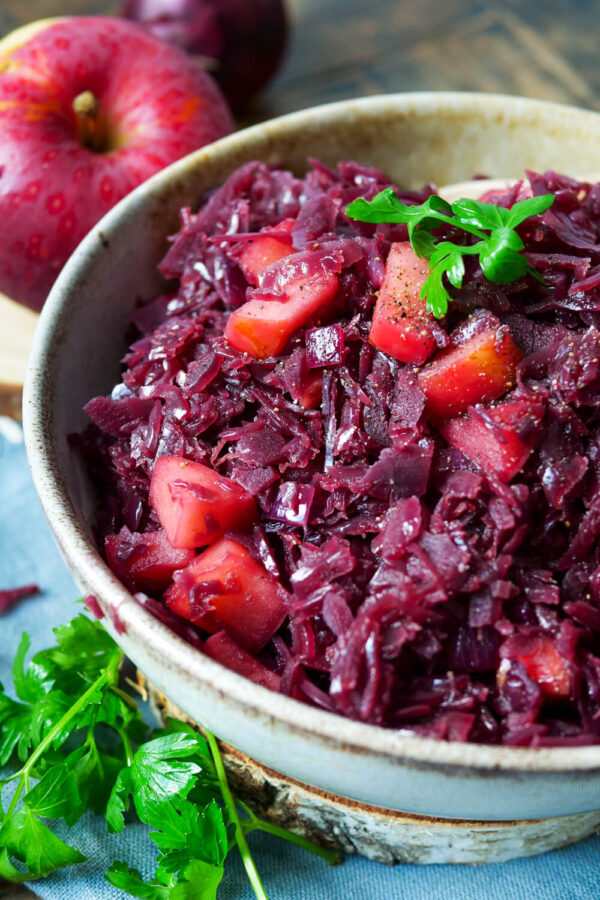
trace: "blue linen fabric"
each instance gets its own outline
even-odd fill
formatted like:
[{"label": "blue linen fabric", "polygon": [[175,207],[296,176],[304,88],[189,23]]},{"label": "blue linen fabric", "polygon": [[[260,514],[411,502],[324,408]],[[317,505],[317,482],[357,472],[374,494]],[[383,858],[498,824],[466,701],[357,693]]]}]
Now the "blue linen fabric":
[{"label": "blue linen fabric", "polygon": [[[533,858],[483,866],[406,865],[388,868],[357,857],[348,857],[341,866],[331,868],[306,852],[265,835],[254,835],[249,839],[270,900],[389,900],[394,897],[420,900],[600,900],[600,835],[571,847]],[[43,515],[29,473],[20,431],[13,421],[0,420],[0,589],[36,581],[43,593],[24,602],[0,619],[0,682],[10,683],[10,666],[22,630],[30,632],[34,651],[52,643],[51,628],[76,615],[78,591],[60,556]],[[71,830],[57,827],[57,831],[88,857],[86,862],[31,886],[44,900],[115,900],[127,896],[104,881],[103,874],[113,859],[124,859],[149,878],[152,870],[153,846],[143,826],[128,826],[122,836],[108,836],[102,819],[89,814]],[[231,854],[219,896],[223,900],[251,900],[253,896],[236,853]]]}]

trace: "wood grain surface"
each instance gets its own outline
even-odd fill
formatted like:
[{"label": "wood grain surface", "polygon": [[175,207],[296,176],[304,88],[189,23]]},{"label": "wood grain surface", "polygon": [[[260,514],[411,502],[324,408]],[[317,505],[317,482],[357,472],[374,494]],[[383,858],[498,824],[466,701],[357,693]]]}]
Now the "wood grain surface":
[{"label": "wood grain surface", "polygon": [[[493,0],[479,3],[465,0],[287,0],[292,22],[290,45],[281,71],[239,126],[316,104],[385,92],[420,90],[472,90],[518,94],[600,109],[600,67],[597,62],[600,25],[600,0]],[[50,16],[116,14],[121,4],[113,0],[0,0],[0,37],[26,22]],[[28,331],[18,324],[22,317],[0,305],[0,372],[10,366],[12,372],[22,370]],[[20,900],[31,895],[28,890],[0,884],[1,900]],[[19,377],[10,391],[0,392],[0,411],[16,399]]]}]

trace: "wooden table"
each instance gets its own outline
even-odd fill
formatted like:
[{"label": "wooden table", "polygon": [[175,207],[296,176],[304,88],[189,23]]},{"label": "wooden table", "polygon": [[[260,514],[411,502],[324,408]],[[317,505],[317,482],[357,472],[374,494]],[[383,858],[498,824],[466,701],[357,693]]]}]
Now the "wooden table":
[{"label": "wooden table", "polygon": [[[320,103],[386,92],[421,90],[473,90],[519,94],[600,109],[600,67],[597,62],[600,13],[600,0],[493,0],[483,3],[461,0],[287,0],[293,24],[289,51],[280,72],[241,125]],[[29,21],[49,16],[116,13],[121,5],[117,0],[0,0],[0,36]],[[2,900],[32,897],[28,890],[0,886]]]},{"label": "wooden table", "polygon": [[[491,0],[477,3],[469,0],[287,0],[293,22],[292,39],[284,66],[251,114],[254,121],[321,102],[392,91],[453,89],[507,92],[600,108],[600,68],[597,64],[600,0]],[[0,36],[25,22],[49,16],[118,12],[120,0],[0,0]]]}]

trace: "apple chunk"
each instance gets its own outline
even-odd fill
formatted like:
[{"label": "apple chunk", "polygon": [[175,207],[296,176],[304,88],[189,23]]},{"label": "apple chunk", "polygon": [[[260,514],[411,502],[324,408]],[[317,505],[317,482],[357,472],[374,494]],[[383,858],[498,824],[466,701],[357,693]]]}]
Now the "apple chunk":
[{"label": "apple chunk", "polygon": [[178,457],[163,456],[156,462],[152,476],[150,488],[150,502],[154,508],[172,546],[179,549],[192,549],[212,543],[230,528],[246,529],[257,516],[256,503],[250,493],[231,479],[221,475],[205,465]]},{"label": "apple chunk", "polygon": [[177,550],[170,544],[164,531],[140,533],[131,532],[124,525],[118,534],[107,535],[105,539],[105,550],[108,563],[111,569],[131,590],[162,591],[170,584],[174,572],[187,566],[194,558],[194,552],[190,550]]},{"label": "apple chunk", "polygon": [[251,653],[258,653],[281,625],[286,615],[284,590],[275,578],[259,563],[254,560],[246,548],[237,542],[225,538],[218,541],[198,556],[192,564],[174,576],[174,582],[165,595],[166,603],[172,610],[210,633],[216,633],[223,630],[241,647]]},{"label": "apple chunk", "polygon": [[440,431],[449,444],[463,453],[474,462],[489,476],[495,476],[504,482],[509,482],[521,471],[533,451],[533,442],[524,435],[524,431],[536,433],[544,415],[544,404],[521,397],[510,397],[496,406],[488,407],[480,405],[470,408],[465,416],[449,420],[440,425]]},{"label": "apple chunk", "polygon": [[223,631],[215,634],[208,638],[204,646],[204,651],[206,655],[235,672],[242,675],[260,685],[278,691],[280,684],[280,677],[274,672],[263,665],[260,661],[244,650]]},{"label": "apple chunk", "polygon": [[428,276],[427,262],[418,258],[409,242],[397,242],[392,245],[386,262],[385,275],[374,310],[369,338],[374,346],[403,362],[422,365],[436,349],[436,342],[431,328],[432,316],[427,314],[425,300],[421,299],[420,292]]},{"label": "apple chunk", "polygon": [[498,327],[493,326],[473,335],[457,346],[447,348],[439,353],[420,371],[417,378],[419,386],[425,395],[428,414],[433,421],[441,421],[461,415],[472,405],[498,399],[514,386],[516,369],[524,354],[515,343],[507,327],[498,323]]}]

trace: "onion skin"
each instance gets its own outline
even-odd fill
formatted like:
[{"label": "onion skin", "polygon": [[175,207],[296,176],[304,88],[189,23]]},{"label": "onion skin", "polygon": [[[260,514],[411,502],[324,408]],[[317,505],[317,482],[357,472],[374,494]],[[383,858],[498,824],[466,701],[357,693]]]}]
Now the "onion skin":
[{"label": "onion skin", "polygon": [[202,57],[205,65],[218,83],[234,111],[241,112],[274,75],[280,64],[287,44],[288,21],[283,0],[124,0],[123,15],[142,24],[157,37],[177,46],[190,54]]}]

